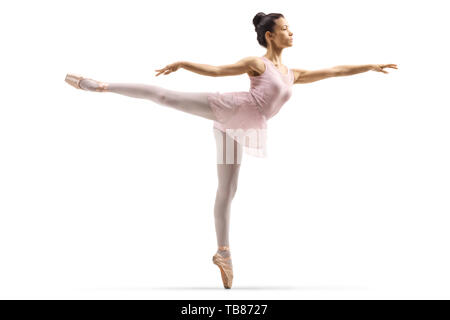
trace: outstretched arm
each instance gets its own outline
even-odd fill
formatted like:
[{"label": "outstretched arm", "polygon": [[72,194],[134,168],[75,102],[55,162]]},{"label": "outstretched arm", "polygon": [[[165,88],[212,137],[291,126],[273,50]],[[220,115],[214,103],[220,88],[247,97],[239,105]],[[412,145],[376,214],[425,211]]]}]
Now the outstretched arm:
[{"label": "outstretched arm", "polygon": [[205,64],[201,64],[190,62],[184,61],[180,61],[168,65],[161,69],[156,69],[155,71],[159,72],[154,76],[160,76],[158,75],[162,74],[166,75],[176,71],[180,68],[184,68],[188,70],[202,75],[209,76],[214,76],[217,72],[217,67]]},{"label": "outstretched arm", "polygon": [[218,66],[214,66],[206,64],[200,64],[186,61],[182,61],[176,62],[165,67],[161,69],[157,69],[154,71],[160,72],[156,76],[162,74],[166,75],[179,69],[182,68],[202,75],[215,77],[224,76],[238,75],[251,71],[255,63],[255,57],[246,57],[233,64]]},{"label": "outstretched arm", "polygon": [[294,73],[294,83],[297,84],[304,83],[308,83],[332,77],[352,75],[372,70],[385,73],[389,73],[382,68],[391,68],[398,69],[396,64],[367,64],[365,65],[341,65],[330,68],[317,70],[292,69]]},{"label": "outstretched arm", "polygon": [[181,61],[180,63],[182,68],[186,69],[186,70],[207,76],[214,76],[217,72],[217,67],[212,65],[195,63],[186,61]]}]

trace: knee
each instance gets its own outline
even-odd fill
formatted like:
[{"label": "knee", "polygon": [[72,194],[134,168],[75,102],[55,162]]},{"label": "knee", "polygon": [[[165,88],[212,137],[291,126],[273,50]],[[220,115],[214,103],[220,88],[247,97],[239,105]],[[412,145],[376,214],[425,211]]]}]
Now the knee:
[{"label": "knee", "polygon": [[162,104],[171,106],[176,105],[179,100],[176,96],[176,93],[167,89],[165,89],[161,88],[161,89],[159,92],[159,97],[158,97],[161,103]]},{"label": "knee", "polygon": [[162,93],[159,93],[158,97],[157,97],[159,101],[159,103],[163,105],[167,105],[168,103],[168,95],[164,92],[160,92]]},{"label": "knee", "polygon": [[236,193],[237,189],[237,183],[231,183],[224,186],[219,186],[217,191],[218,197],[219,197],[226,201],[231,201],[234,197]]}]

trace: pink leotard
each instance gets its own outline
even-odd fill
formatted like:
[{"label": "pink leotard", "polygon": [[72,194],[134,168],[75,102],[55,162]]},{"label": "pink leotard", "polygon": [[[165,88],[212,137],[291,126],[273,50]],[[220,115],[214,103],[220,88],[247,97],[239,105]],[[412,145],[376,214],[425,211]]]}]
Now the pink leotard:
[{"label": "pink leotard", "polygon": [[242,144],[246,153],[254,156],[263,157],[267,157],[267,120],[277,114],[283,105],[292,96],[292,87],[294,83],[294,75],[291,69],[288,68],[288,73],[284,74],[269,60],[265,57],[261,57],[265,64],[266,68],[264,72],[258,76],[249,76],[251,81],[250,91],[232,92],[221,93],[219,92],[211,93],[208,97],[209,104],[216,115],[217,121],[214,121],[214,127],[226,133],[234,139]]}]

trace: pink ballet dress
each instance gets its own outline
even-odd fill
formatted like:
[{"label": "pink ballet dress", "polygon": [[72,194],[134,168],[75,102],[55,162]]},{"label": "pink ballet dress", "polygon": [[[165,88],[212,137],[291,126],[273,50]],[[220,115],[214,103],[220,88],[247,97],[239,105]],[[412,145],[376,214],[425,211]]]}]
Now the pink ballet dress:
[{"label": "pink ballet dress", "polygon": [[288,73],[284,74],[269,60],[265,57],[261,57],[265,64],[266,68],[262,74],[258,76],[249,76],[251,81],[250,91],[232,92],[221,93],[217,92],[208,95],[208,102],[217,119],[214,123],[214,127],[224,132],[242,145],[246,153],[258,157],[267,157],[267,120],[277,114],[283,105],[292,96],[292,87],[294,83],[294,75],[291,69],[288,68]]}]

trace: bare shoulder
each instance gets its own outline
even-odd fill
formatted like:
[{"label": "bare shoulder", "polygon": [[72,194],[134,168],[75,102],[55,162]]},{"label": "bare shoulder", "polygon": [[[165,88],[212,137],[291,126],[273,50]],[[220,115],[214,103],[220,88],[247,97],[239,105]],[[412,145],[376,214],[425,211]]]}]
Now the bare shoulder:
[{"label": "bare shoulder", "polygon": [[252,76],[252,77],[261,75],[265,70],[265,65],[261,58],[262,57],[254,56],[250,56],[246,58],[248,62],[249,69],[251,69],[246,73],[250,76]]}]

